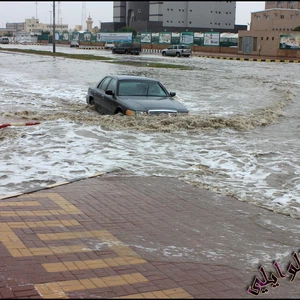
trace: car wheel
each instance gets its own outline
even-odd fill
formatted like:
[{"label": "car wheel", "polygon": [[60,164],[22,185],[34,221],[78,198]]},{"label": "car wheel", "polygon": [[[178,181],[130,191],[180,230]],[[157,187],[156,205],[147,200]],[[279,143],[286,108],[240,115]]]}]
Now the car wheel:
[{"label": "car wheel", "polygon": [[166,56],[166,52],[162,52],[162,55],[165,56]]},{"label": "car wheel", "polygon": [[116,115],[119,114],[119,115],[123,115],[123,112],[121,108],[117,108],[114,114]]},{"label": "car wheel", "polygon": [[178,57],[182,56],[181,55],[180,52],[177,52],[176,55]]}]

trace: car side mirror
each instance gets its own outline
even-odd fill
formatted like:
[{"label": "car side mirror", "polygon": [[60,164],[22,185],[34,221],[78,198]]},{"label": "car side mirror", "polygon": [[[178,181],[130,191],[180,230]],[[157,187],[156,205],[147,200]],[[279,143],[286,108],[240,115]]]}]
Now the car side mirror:
[{"label": "car side mirror", "polygon": [[105,94],[113,96],[114,94],[112,90],[107,90],[106,89]]},{"label": "car side mirror", "polygon": [[173,97],[177,94],[174,92],[170,92],[169,95],[170,93],[170,97]]}]

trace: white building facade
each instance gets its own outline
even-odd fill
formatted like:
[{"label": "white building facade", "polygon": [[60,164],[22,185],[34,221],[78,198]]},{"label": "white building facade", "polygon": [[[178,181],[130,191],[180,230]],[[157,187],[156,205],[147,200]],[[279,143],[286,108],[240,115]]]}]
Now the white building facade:
[{"label": "white building facade", "polygon": [[149,6],[150,10],[149,17],[149,21],[162,21],[164,27],[177,27],[185,29],[198,27],[201,28],[209,28],[214,30],[223,29],[234,29],[235,21],[236,1],[167,1],[162,2],[150,1]]},{"label": "white building facade", "polygon": [[[237,32],[235,21],[236,7],[236,1],[114,1],[114,23],[118,23],[122,26],[130,26],[135,28],[139,31],[198,31],[204,31]],[[247,26],[245,25],[236,25],[239,26]]]}]

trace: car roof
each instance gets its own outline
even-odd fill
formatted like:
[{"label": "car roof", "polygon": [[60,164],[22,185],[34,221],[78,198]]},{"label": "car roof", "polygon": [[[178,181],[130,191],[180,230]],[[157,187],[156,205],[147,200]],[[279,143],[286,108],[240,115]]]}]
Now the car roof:
[{"label": "car roof", "polygon": [[115,75],[111,77],[114,77],[119,80],[137,80],[158,81],[157,79],[141,76],[131,75],[130,75]]}]

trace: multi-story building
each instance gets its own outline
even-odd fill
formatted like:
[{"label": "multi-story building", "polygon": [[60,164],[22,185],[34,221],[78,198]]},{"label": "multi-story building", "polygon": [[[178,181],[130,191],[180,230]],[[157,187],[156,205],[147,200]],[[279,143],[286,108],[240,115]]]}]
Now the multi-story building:
[{"label": "multi-story building", "polygon": [[[38,21],[40,20],[33,17],[30,19],[25,19],[24,29],[26,33],[27,32],[40,33],[43,31],[52,31],[53,29],[53,24],[47,24],[41,23]],[[62,32],[64,31],[68,31],[68,25],[66,24],[55,24],[55,27],[56,31]]]},{"label": "multi-story building", "polygon": [[[293,29],[300,26],[300,1],[265,1],[265,10],[251,13],[251,22],[249,31],[239,31],[239,44],[238,53],[260,55],[264,56],[265,55],[277,57],[283,56],[300,57],[300,32]],[[292,41],[289,45],[282,41],[286,40]],[[284,47],[283,44],[287,44]]]},{"label": "multi-story building", "polygon": [[240,29],[246,29],[247,25],[235,25],[236,1],[114,1],[113,18],[113,23],[102,23],[102,30],[111,30],[113,31],[125,26],[129,26],[134,28],[138,31],[170,31],[174,32],[191,31],[201,31],[236,32]]},{"label": "multi-story building", "polygon": [[295,9],[300,9],[300,1],[266,1],[265,4],[265,9],[278,8]]}]

